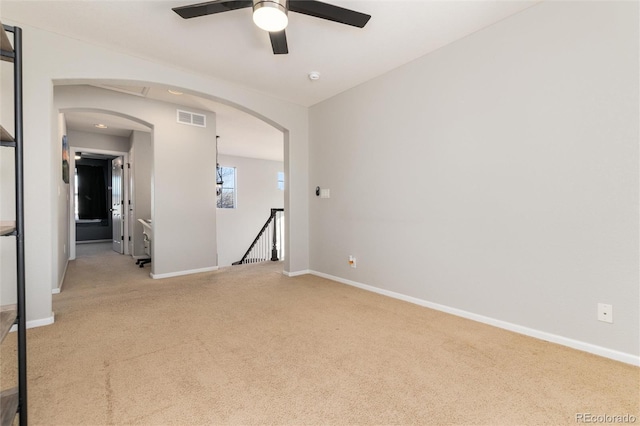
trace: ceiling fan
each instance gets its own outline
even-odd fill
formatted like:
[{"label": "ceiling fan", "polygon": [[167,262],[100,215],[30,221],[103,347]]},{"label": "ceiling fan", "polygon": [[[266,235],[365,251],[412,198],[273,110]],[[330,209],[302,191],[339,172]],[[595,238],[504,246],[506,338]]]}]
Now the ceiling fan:
[{"label": "ceiling fan", "polygon": [[288,54],[288,48],[285,31],[288,21],[288,12],[291,11],[352,26],[363,28],[372,16],[315,0],[215,0],[207,2],[173,8],[172,10],[185,19],[225,12],[243,8],[253,7],[253,19],[256,25],[269,33],[274,54]]}]

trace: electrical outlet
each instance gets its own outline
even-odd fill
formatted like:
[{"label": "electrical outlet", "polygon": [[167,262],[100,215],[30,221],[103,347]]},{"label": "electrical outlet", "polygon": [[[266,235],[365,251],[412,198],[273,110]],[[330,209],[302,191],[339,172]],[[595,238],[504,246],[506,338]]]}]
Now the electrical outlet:
[{"label": "electrical outlet", "polygon": [[598,303],[597,316],[598,320],[601,321],[609,323],[613,323],[613,309],[612,305],[603,303]]},{"label": "electrical outlet", "polygon": [[355,268],[357,267],[356,263],[356,259],[353,255],[349,255],[349,259],[348,261],[349,265],[353,268]]}]

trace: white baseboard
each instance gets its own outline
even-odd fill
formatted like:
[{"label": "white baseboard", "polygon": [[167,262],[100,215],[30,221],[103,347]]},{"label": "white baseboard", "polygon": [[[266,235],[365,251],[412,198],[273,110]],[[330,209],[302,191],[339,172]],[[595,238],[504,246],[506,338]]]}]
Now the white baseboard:
[{"label": "white baseboard", "polygon": [[[27,329],[39,327],[53,324],[55,321],[55,314],[52,312],[50,317],[35,320],[31,320],[26,322],[26,327]],[[10,332],[15,332],[17,329],[17,324],[16,326],[15,324],[11,327]]]},{"label": "white baseboard", "polygon": [[361,283],[315,271],[309,271],[310,274],[366,290],[421,306],[440,311],[510,331],[558,344],[636,366],[640,366],[640,356],[622,352],[561,336],[511,323],[493,318],[439,304]]},{"label": "white baseboard", "polygon": [[168,273],[160,274],[156,274],[150,273],[151,278],[155,279],[159,279],[175,277],[179,276],[195,274],[199,273],[215,271],[218,270],[218,266],[213,266],[215,267],[210,267],[198,269],[182,271]]},{"label": "white baseboard", "polygon": [[313,273],[312,271],[308,270],[304,270],[300,271],[291,272],[287,271],[283,271],[283,275],[287,276],[288,277],[293,277],[310,274]]},{"label": "white baseboard", "polygon": [[64,270],[61,278],[58,284],[58,287],[52,289],[52,294],[58,294],[61,292],[62,286],[64,282],[68,267],[69,261],[68,259],[65,263]]}]

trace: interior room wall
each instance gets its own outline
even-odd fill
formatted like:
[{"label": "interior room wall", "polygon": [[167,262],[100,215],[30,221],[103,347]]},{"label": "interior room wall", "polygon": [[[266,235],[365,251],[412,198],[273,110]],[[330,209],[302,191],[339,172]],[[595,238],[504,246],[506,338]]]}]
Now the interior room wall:
[{"label": "interior room wall", "polygon": [[68,136],[70,145],[75,148],[78,147],[92,149],[113,151],[122,152],[128,152],[131,147],[130,137],[118,136],[93,132],[88,132],[69,129]]},{"label": "interior room wall", "polygon": [[[69,202],[69,183],[65,183],[63,179],[62,164],[62,139],[66,134],[69,145],[68,131],[64,114],[58,112],[57,117],[57,141],[59,148],[55,155],[58,161],[58,166],[53,170],[56,176],[55,181],[55,185],[57,188],[55,202],[57,209],[56,245],[62,249],[56,252],[56,258],[53,264],[54,268],[52,286],[52,292],[58,292],[63,282],[69,259],[69,222],[67,219],[70,211]],[[68,171],[73,174],[73,169]]]},{"label": "interior room wall", "polygon": [[222,167],[236,167],[237,204],[235,209],[217,209],[218,266],[229,266],[233,263],[240,260],[270,215],[270,208],[284,208],[284,191],[277,188],[277,173],[285,171],[283,162],[265,160],[234,156],[219,155],[219,162]]},{"label": "interior room wall", "polygon": [[[317,105],[310,108],[310,185],[330,189],[330,198],[310,197],[310,266],[315,272],[491,323],[627,361],[638,362],[639,347],[638,154],[639,122],[639,23],[637,2],[545,2]],[[597,303],[613,304],[614,324],[597,321]],[[348,266],[348,255],[356,255],[357,269]]]},{"label": "interior room wall", "polygon": [[[11,237],[1,237],[0,242],[0,305],[12,304],[16,303],[16,245],[15,238]],[[14,154],[9,148],[0,148],[0,220],[5,221],[14,221],[16,217],[15,210],[15,177]]]},{"label": "interior room wall", "polygon": [[131,138],[131,143],[130,160],[132,163],[132,171],[134,175],[132,192],[133,196],[132,204],[133,212],[131,223],[133,227],[133,231],[131,234],[133,246],[132,255],[138,257],[145,257],[144,247],[143,230],[142,224],[138,222],[138,219],[151,219],[151,204],[152,160],[152,148],[151,133],[138,131],[133,131]]},{"label": "interior room wall", "polygon": [[[0,221],[15,221],[15,180],[14,153],[12,148],[0,148]],[[0,240],[0,305],[15,303],[16,297],[16,253],[15,238],[3,236]],[[2,95],[0,99],[0,123],[10,134],[14,135],[13,87],[13,65],[5,61],[0,61],[0,88]]]},{"label": "interior room wall", "polygon": [[88,86],[60,86],[55,88],[55,104],[62,110],[73,108],[114,111],[152,124],[154,129],[153,159],[154,163],[154,205],[151,210],[153,222],[153,253],[152,276],[157,277],[215,269],[216,238],[215,211],[215,116],[212,112],[190,109],[190,111],[206,115],[207,127],[197,127],[178,123],[176,119],[176,105],[142,98]]},{"label": "interior room wall", "polygon": [[0,242],[0,305],[15,304],[17,299],[16,292],[16,281],[17,277],[16,272],[16,250],[14,238],[6,237],[1,237]]}]

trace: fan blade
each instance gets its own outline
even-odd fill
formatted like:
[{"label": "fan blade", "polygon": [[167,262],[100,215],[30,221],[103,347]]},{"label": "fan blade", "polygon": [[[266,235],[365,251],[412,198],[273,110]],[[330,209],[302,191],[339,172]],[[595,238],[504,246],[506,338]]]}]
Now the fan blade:
[{"label": "fan blade", "polygon": [[299,13],[344,24],[362,28],[367,24],[371,16],[363,13],[358,12],[348,9],[314,0],[289,0],[288,6],[290,11]]},{"label": "fan blade", "polygon": [[277,32],[270,32],[269,34],[272,46],[273,52],[275,54],[288,54],[288,48],[285,30]]},{"label": "fan blade", "polygon": [[216,1],[212,1],[196,4],[173,8],[172,10],[185,19],[219,13],[244,8],[253,6],[252,0],[218,0]]}]

